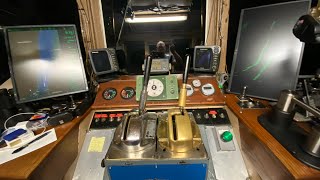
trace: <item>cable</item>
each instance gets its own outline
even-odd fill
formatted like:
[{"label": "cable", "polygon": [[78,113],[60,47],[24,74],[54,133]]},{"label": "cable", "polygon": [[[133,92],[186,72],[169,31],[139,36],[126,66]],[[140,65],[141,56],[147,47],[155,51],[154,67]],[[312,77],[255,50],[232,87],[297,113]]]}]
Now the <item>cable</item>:
[{"label": "cable", "polygon": [[28,112],[26,113],[19,113],[12,116],[6,119],[5,123],[4,121],[4,126],[6,130],[8,129],[6,125],[8,121],[14,117],[21,115],[32,115],[37,114],[32,112]]}]

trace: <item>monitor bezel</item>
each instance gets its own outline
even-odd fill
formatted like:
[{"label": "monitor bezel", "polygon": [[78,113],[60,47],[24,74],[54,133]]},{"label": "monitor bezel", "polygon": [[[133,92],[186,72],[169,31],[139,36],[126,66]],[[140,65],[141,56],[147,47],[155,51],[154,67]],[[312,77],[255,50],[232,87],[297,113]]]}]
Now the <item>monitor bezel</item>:
[{"label": "monitor bezel", "polygon": [[[308,0],[303,0],[299,1],[295,1],[279,3],[266,5],[259,6],[255,7],[245,8],[241,10],[239,23],[238,28],[236,41],[235,48],[233,56],[232,64],[231,68],[230,77],[227,90],[228,93],[239,94],[241,94],[241,92],[239,92],[231,91],[232,82],[235,66],[237,59],[237,50],[239,46],[240,42],[241,30],[242,26],[243,16],[244,11],[249,10],[262,8],[275,6],[289,4],[297,3],[308,2],[309,3],[309,7],[311,6],[311,2]],[[298,70],[296,73],[295,79],[293,85],[293,87],[291,87],[291,90],[295,90],[296,89],[296,85],[298,81],[299,73],[299,71],[302,61],[303,54],[305,43],[301,42],[302,44],[301,49],[301,53],[299,59],[298,66]],[[258,98],[273,101],[278,101],[278,99],[270,98],[261,96],[253,95],[247,92],[246,95],[250,97]],[[280,96],[280,92],[279,90],[279,94]]]},{"label": "monitor bezel", "polygon": [[[98,49],[93,49],[89,50],[89,57],[91,64],[92,67],[95,74],[98,75],[102,75],[109,74],[115,72],[116,72],[112,59],[111,54],[110,56],[109,49],[111,48],[100,48]],[[92,52],[95,51],[102,51],[106,52],[108,56],[108,60],[110,64],[111,69],[110,70],[104,71],[99,72],[97,71],[92,58]]]},{"label": "monitor bezel", "polygon": [[[194,72],[206,72],[213,73],[216,72],[212,70],[213,59],[214,53],[214,46],[196,46],[194,47],[193,62],[193,68]],[[211,49],[212,55],[210,62],[210,67],[209,69],[199,68],[196,67],[196,51],[199,49],[205,49],[203,48]]]},{"label": "monitor bezel", "polygon": [[[80,48],[80,47],[76,25],[72,24],[56,24],[54,25],[31,25],[11,26],[5,26],[4,29],[4,33],[6,48],[8,56],[8,60],[10,73],[10,77],[11,79],[14,92],[14,96],[16,101],[16,103],[20,104],[21,103],[31,102],[58,97],[80,93],[89,91],[86,75],[86,72],[84,67],[82,55]],[[18,95],[18,90],[15,79],[15,75],[13,69],[13,61],[11,55],[10,45],[8,35],[8,30],[13,28],[17,29],[22,28],[20,29],[29,28],[41,28],[41,27],[45,28],[56,27],[70,27],[74,28],[77,44],[80,63],[83,74],[83,78],[85,86],[86,87],[82,90],[51,95],[49,96],[37,98],[25,100],[21,100],[21,99]]]}]

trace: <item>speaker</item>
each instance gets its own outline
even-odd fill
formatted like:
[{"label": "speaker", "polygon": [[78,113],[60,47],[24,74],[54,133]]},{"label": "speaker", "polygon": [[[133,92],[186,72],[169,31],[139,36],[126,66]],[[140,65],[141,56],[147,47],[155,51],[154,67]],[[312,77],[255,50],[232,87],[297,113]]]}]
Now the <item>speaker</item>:
[{"label": "speaker", "polygon": [[51,126],[55,126],[63,124],[68,122],[72,120],[73,118],[73,117],[72,113],[68,112],[61,112],[63,113],[58,113],[50,116],[47,120],[48,125]]}]

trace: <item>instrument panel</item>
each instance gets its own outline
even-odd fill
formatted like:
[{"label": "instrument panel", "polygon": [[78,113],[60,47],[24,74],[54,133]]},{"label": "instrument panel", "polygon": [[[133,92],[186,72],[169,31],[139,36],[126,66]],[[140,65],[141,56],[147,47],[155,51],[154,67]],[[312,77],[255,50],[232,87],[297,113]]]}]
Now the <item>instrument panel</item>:
[{"label": "instrument panel", "polygon": [[[94,103],[92,106],[93,109],[109,109],[120,108],[131,109],[138,106],[142,85],[142,77],[138,76],[122,76],[118,79],[103,83],[101,83]],[[171,107],[175,107],[178,105],[179,89],[182,83],[182,75],[170,75],[168,76],[151,76],[148,85],[148,95],[147,108],[153,108],[166,109]],[[225,103],[225,98],[218,86],[215,76],[189,76],[187,88],[187,94],[186,105],[187,107],[198,106],[223,106]]]}]

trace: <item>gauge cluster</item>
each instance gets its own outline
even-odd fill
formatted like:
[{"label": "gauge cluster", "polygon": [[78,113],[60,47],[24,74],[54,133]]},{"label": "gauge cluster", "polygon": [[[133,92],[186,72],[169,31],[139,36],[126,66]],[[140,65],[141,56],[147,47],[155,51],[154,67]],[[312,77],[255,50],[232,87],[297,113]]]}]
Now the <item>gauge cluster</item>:
[{"label": "gauge cluster", "polygon": [[202,86],[202,82],[198,79],[194,79],[192,82],[192,86],[189,84],[187,84],[187,96],[192,96],[197,89],[198,88],[200,88],[201,92],[204,96],[210,96],[214,94],[215,93],[215,89],[213,85],[214,84],[208,83],[207,83],[203,85]]},{"label": "gauge cluster", "polygon": [[[156,77],[150,78],[147,88],[148,96],[148,100],[167,100],[178,99],[179,90],[178,85],[177,79],[170,76],[166,77],[161,75],[160,77]],[[103,91],[102,95],[103,99],[108,101],[115,99],[119,95],[119,100],[129,100],[134,99],[139,102],[141,88],[140,86],[142,83],[142,78],[137,79],[138,86],[135,88],[131,86],[123,86],[116,88],[117,86],[108,87]],[[215,89],[213,84],[206,82],[202,83],[200,79],[194,79],[186,86],[187,92],[187,96],[190,97],[194,96],[197,92],[201,92],[200,95],[203,97],[208,97],[215,94]],[[198,98],[199,93],[196,95]],[[138,89],[138,91],[135,90]]]},{"label": "gauge cluster", "polygon": [[[126,100],[130,99],[134,97],[136,93],[134,88],[130,87],[126,87],[124,88],[120,91],[120,95],[122,99],[126,99]],[[105,100],[110,100],[114,99],[117,95],[118,94],[117,89],[113,88],[108,88],[103,91],[102,95]]]}]

